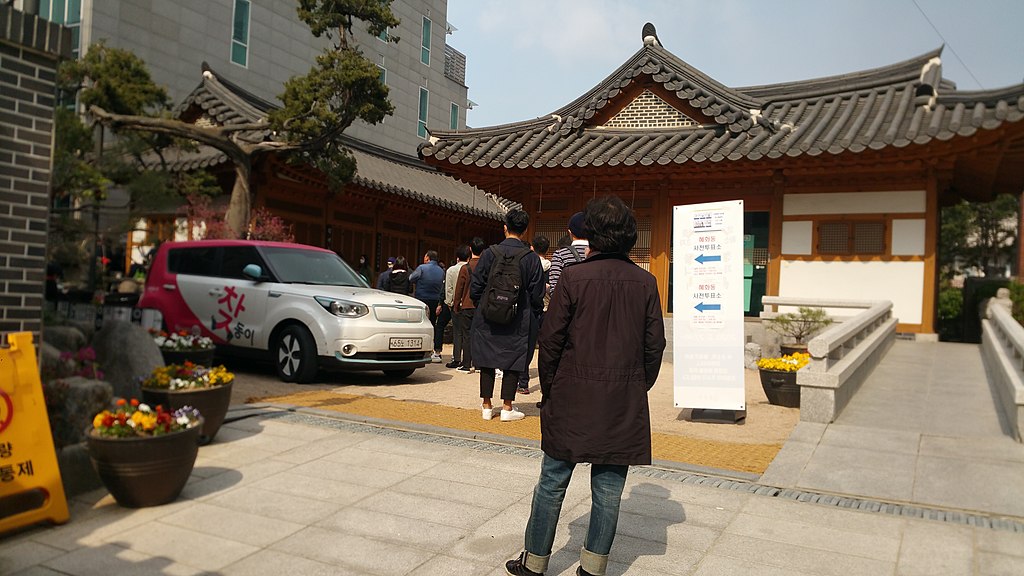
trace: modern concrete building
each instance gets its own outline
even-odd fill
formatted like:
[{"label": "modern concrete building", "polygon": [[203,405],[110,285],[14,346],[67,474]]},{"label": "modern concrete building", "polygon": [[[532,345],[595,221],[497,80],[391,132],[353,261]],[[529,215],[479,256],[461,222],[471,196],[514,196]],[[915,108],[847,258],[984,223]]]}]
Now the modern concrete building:
[{"label": "modern concrete building", "polygon": [[[180,102],[199,84],[201,63],[205,61],[225,79],[268,102],[276,102],[285,80],[308,71],[326,40],[314,38],[306,25],[296,15],[297,1],[262,2],[251,0],[176,0],[172,3],[149,0],[39,0],[40,15],[71,28],[79,51],[96,42],[130,50],[145,61],[156,83],[166,86],[174,102]],[[396,0],[391,8],[402,24],[387,34],[401,39],[396,43],[373,37],[357,25],[354,34],[364,54],[379,65],[396,112],[379,126],[356,124],[346,131],[346,135],[379,147],[416,157],[416,147],[427,138],[422,126],[464,129],[468,102],[465,80],[465,56],[445,43],[449,30],[446,0]]]},{"label": "modern concrete building", "polygon": [[[355,151],[363,167],[357,168],[356,182],[339,195],[329,194],[323,178],[315,170],[295,168],[270,159],[254,170],[255,200],[295,226],[296,241],[329,247],[343,253],[350,264],[366,253],[378,270],[386,258],[401,253],[416,262],[428,247],[448,254],[474,234],[499,233],[503,207],[498,200],[438,172],[417,158],[416,149],[428,139],[427,128],[464,129],[468,106],[464,56],[445,42],[451,29],[446,20],[446,0],[396,0],[391,7],[401,25],[378,38],[356,24],[354,33],[362,52],[379,66],[395,111],[380,124],[371,126],[358,121],[345,131],[346,143]],[[80,51],[97,42],[130,50],[145,61],[156,83],[166,86],[181,112],[196,119],[210,111],[211,97],[234,118],[255,118],[277,103],[285,80],[308,71],[327,40],[314,38],[305,23],[298,19],[296,1],[210,0],[177,0],[171,3],[148,0],[40,0],[40,14],[71,27]],[[228,172],[225,158],[208,151],[200,160],[179,161],[177,169],[203,168]],[[154,226],[163,240],[169,238],[174,226]],[[202,64],[207,63],[213,80],[204,77]],[[217,122],[225,120],[214,113],[203,120]],[[205,98],[206,109],[195,98]]]}]

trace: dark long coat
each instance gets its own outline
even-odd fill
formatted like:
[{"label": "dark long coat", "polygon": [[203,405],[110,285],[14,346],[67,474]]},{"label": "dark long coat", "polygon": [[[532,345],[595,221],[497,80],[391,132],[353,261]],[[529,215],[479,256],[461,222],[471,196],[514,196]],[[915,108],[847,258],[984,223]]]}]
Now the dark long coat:
[{"label": "dark long coat", "polygon": [[583,262],[565,269],[552,297],[541,328],[539,339],[539,377],[545,400],[541,412],[542,450],[550,456],[565,461],[628,465],[651,463],[651,437],[648,393],[658,376],[666,343],[660,301],[655,278],[623,255],[594,253]]},{"label": "dark long coat", "polygon": [[[520,260],[520,270],[523,286],[520,292],[516,316],[509,325],[493,324],[485,320],[479,310],[486,298],[485,289],[494,258],[489,247],[480,256],[470,287],[470,297],[476,303],[478,311],[474,316],[471,328],[471,346],[474,366],[519,371],[527,369],[527,356],[530,330],[535,330],[536,313],[543,309],[543,291],[542,266],[539,255],[531,251]],[[527,247],[522,241],[514,238],[507,238],[497,245],[498,250],[507,255]]]}]

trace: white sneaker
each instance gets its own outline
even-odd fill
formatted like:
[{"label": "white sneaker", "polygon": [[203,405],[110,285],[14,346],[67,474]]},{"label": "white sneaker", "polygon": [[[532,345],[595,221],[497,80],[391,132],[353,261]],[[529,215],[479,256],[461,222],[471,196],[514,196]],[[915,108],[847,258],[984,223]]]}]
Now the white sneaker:
[{"label": "white sneaker", "polygon": [[434,363],[440,363],[443,361],[442,360],[441,356],[437,353],[432,353],[431,358],[431,362]]},{"label": "white sneaker", "polygon": [[503,371],[500,369],[495,369],[495,377],[496,381],[500,381],[502,379],[503,375]]},{"label": "white sneaker", "polygon": [[510,410],[501,409],[500,420],[504,422],[509,421],[521,420],[525,417],[524,413],[514,408]]},{"label": "white sneaker", "polygon": [[491,420],[494,416],[494,408],[482,408],[482,418],[487,421]]}]

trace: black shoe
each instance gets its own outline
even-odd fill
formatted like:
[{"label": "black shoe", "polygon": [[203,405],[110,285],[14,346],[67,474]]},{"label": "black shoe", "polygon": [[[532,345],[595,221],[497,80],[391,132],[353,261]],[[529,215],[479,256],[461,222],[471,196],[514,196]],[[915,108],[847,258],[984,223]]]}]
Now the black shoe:
[{"label": "black shoe", "polygon": [[461,365],[458,362],[453,359],[452,361],[446,364],[445,363],[445,367],[450,369],[457,368]]},{"label": "black shoe", "polygon": [[589,573],[589,572],[585,571],[581,566],[577,568],[576,575],[579,576],[594,576]]},{"label": "black shoe", "polygon": [[507,561],[505,565],[506,573],[511,576],[543,576],[543,573],[538,573],[526,568],[524,562],[526,553],[525,551],[516,559]]}]

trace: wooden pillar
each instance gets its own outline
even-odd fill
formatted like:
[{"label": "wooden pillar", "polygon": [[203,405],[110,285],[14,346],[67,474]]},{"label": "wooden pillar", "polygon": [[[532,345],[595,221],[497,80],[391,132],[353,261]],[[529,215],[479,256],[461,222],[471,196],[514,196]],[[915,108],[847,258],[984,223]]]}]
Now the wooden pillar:
[{"label": "wooden pillar", "polygon": [[938,278],[937,263],[937,256],[939,229],[938,184],[934,175],[927,179],[926,194],[924,274],[922,301],[922,319],[920,333],[930,334],[935,332],[935,319],[937,312],[937,307],[936,303]]},{"label": "wooden pillar", "polygon": [[779,296],[781,272],[782,232],[784,219],[783,206],[785,190],[785,179],[783,171],[777,169],[772,177],[772,196],[769,217],[769,256],[766,283],[766,295]]}]

